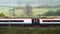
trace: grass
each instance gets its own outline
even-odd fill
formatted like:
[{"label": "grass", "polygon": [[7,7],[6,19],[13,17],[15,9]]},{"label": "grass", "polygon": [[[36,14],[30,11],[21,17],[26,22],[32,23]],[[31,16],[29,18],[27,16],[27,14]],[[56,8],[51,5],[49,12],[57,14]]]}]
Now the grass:
[{"label": "grass", "polygon": [[3,28],[1,29],[0,27],[0,34],[60,34],[60,28]]},{"label": "grass", "polygon": [[[12,16],[12,12],[11,10],[10,13],[11,15],[9,15],[9,10],[0,10],[0,13],[4,13],[6,16]],[[15,10],[15,13],[17,14],[17,18],[19,16],[21,16],[21,13],[24,11],[20,9],[21,10]]]},{"label": "grass", "polygon": [[[42,14],[47,12],[49,10],[56,10],[54,9],[33,9],[32,12],[33,12],[33,16],[36,17],[37,17],[38,14]],[[17,9],[15,10],[16,16],[17,17],[25,17],[23,16],[24,14],[24,9]],[[7,16],[12,17],[12,11],[10,11],[11,16],[10,14],[9,16],[9,10],[0,10],[0,13],[3,13]]]}]

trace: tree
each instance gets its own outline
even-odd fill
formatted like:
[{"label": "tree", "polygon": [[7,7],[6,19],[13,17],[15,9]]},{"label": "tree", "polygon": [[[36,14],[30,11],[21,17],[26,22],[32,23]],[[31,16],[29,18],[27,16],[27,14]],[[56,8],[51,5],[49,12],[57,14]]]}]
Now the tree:
[{"label": "tree", "polygon": [[55,15],[55,11],[49,10],[47,10],[49,11],[42,15],[47,16],[54,16]]},{"label": "tree", "polygon": [[7,17],[4,13],[0,13],[0,17]]},{"label": "tree", "polygon": [[58,9],[55,13],[56,16],[60,16],[60,10]]},{"label": "tree", "polygon": [[32,8],[28,3],[25,8],[25,12],[24,12],[26,16],[32,16]]},{"label": "tree", "polygon": [[[15,14],[15,8],[11,8],[11,9],[9,9],[9,12],[11,12],[10,14],[14,17],[17,15]],[[12,11],[12,12],[11,11]]]}]

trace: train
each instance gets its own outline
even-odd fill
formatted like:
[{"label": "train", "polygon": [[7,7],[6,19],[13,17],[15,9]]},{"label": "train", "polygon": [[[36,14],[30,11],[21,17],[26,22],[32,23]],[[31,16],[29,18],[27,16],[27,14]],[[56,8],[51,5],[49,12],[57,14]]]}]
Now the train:
[{"label": "train", "polygon": [[15,26],[28,26],[33,27],[37,26],[38,27],[46,27],[53,26],[57,26],[58,25],[59,27],[60,23],[60,19],[58,18],[0,18],[0,26],[4,25],[8,26],[6,25]]}]

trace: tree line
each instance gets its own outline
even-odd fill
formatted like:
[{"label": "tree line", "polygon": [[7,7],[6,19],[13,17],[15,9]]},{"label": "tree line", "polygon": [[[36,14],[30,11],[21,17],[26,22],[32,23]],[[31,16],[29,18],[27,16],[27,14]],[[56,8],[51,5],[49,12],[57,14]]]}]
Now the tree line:
[{"label": "tree line", "polygon": [[53,10],[48,10],[45,14],[44,12],[43,16],[60,16],[60,9],[59,9],[55,11]]},{"label": "tree line", "polygon": [[47,18],[49,16],[60,16],[60,9],[56,9],[58,10],[49,10],[46,12],[42,14],[38,14],[37,17],[38,18]]},{"label": "tree line", "polygon": [[35,7],[36,8],[60,8],[60,5],[43,5]]}]

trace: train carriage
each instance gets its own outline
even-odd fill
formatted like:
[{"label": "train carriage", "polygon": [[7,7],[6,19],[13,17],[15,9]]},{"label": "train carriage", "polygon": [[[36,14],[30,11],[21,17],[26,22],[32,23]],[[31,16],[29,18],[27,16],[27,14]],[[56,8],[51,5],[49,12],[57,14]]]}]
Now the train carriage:
[{"label": "train carriage", "polygon": [[33,27],[32,26],[34,27],[37,26],[41,27],[40,26],[44,27],[42,26],[46,27],[53,26],[60,26],[60,18],[0,18],[0,27],[1,25],[5,25],[16,26],[26,26],[31,27],[29,26]]},{"label": "train carriage", "polygon": [[0,26],[3,25],[9,24],[13,26],[34,26],[34,19],[30,18],[0,18]]},{"label": "train carriage", "polygon": [[46,27],[53,26],[60,26],[60,19],[56,18],[40,18],[39,20],[40,26],[48,26]]}]

